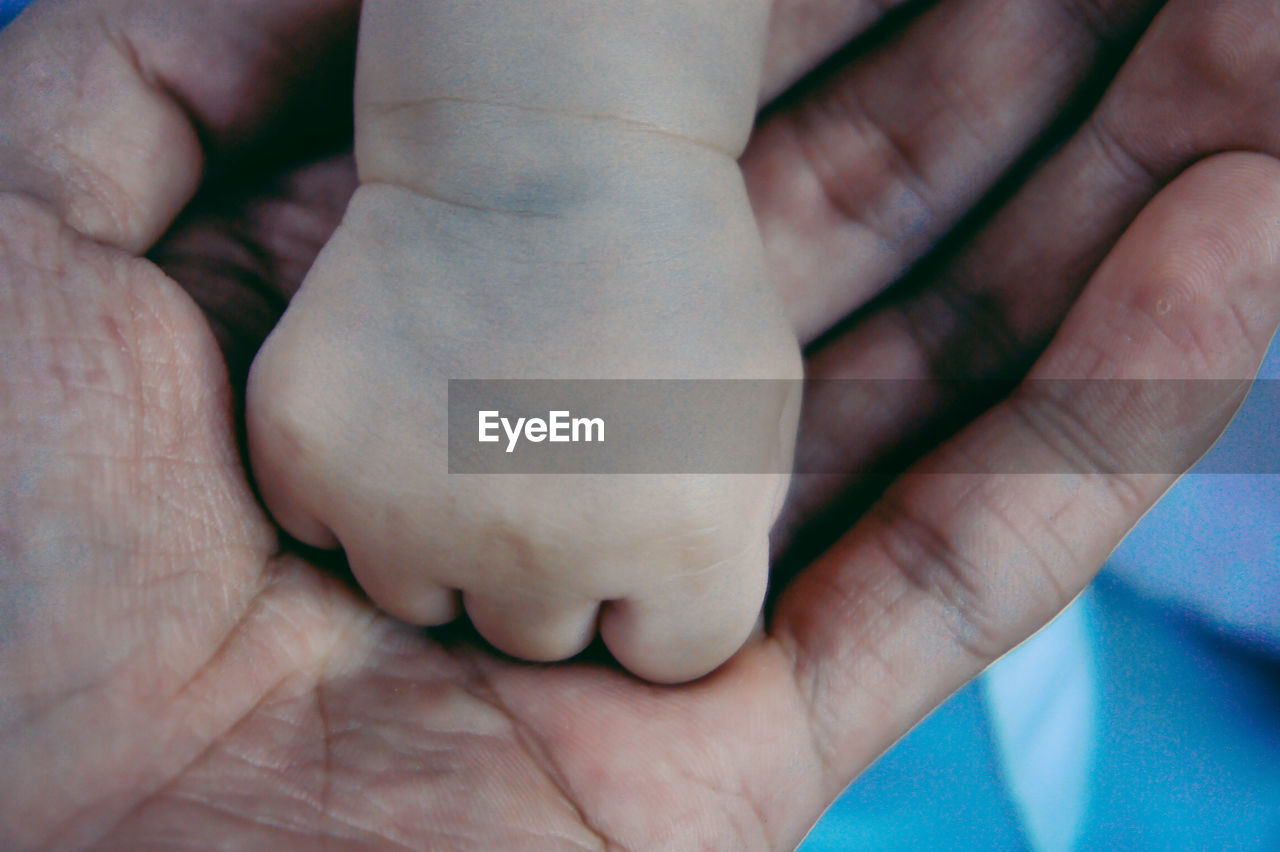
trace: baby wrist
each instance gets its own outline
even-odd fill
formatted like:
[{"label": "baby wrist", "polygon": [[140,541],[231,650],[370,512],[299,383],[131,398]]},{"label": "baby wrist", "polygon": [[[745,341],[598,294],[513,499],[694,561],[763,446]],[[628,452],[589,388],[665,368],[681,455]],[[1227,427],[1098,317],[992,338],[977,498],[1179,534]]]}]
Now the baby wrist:
[{"label": "baby wrist", "polygon": [[420,106],[429,112],[441,102],[483,104],[607,121],[667,134],[737,156],[749,136],[758,96],[770,4],[767,0],[366,0],[363,9],[356,98],[358,128],[392,111],[407,114]]}]

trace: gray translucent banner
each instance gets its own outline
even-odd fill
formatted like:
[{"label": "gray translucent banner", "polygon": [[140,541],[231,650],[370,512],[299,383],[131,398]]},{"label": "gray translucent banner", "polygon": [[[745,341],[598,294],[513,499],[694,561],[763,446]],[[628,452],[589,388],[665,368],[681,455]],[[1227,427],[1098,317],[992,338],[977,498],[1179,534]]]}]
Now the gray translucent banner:
[{"label": "gray translucent banner", "polygon": [[[1020,382],[844,379],[797,382],[766,380],[450,380],[449,385],[449,473],[458,474],[753,474],[794,473],[863,475],[893,472],[902,460],[882,451],[913,438],[938,408],[986,417],[987,442],[980,453],[948,453],[928,468],[932,473],[1059,473],[1176,474],[1182,472],[1249,391],[1251,402],[1232,430],[1196,468],[1203,473],[1280,473],[1280,381],[1112,380],[1033,380]],[[794,459],[786,426],[802,394],[805,420]],[[1013,400],[993,415],[980,414],[998,400]]]}]

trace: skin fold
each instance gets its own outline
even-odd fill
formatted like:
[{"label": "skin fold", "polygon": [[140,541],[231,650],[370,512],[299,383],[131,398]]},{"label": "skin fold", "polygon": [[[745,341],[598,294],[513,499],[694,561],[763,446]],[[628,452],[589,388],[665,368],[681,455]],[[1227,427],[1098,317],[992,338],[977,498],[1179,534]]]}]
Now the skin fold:
[{"label": "skin fold", "polygon": [[[807,399],[798,446],[851,459],[891,452],[922,423],[943,423],[888,486],[841,477],[798,477],[774,540],[782,555],[765,629],[713,675],[675,688],[647,684],[594,655],[538,667],[501,657],[463,626],[421,631],[386,616],[349,582],[341,559],[284,538],[256,499],[242,453],[243,384],[248,363],[340,221],[358,181],[348,136],[357,4],[347,1],[38,0],[0,38],[0,586],[0,846],[17,849],[225,847],[276,849],[790,849],[856,774],[962,684],[1049,620],[1078,592],[1173,476],[942,473],[987,462],[1036,468],[1068,436],[1102,454],[1142,448],[1163,471],[1188,468],[1226,421],[1280,321],[1279,214],[1276,5],[1268,0],[1072,3],[947,0],[908,9],[891,28],[832,56],[879,17],[886,3],[784,0],[772,10],[764,91],[789,93],[765,112],[741,161],[776,286],[791,319],[809,345],[807,368],[814,376],[888,377],[1015,375],[1232,379],[1194,421],[1167,417],[1140,396],[1102,412],[1087,396],[1034,412],[1024,397],[957,416],[944,392],[927,388],[848,413],[847,400]],[[924,199],[928,217],[894,218],[904,196]]]}]

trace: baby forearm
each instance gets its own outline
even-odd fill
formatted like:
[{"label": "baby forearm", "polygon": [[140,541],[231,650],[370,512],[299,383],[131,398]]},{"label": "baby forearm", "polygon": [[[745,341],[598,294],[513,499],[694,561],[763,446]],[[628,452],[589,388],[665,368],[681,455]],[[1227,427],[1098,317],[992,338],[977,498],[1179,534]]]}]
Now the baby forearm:
[{"label": "baby forearm", "polygon": [[[527,156],[537,146],[554,148],[559,136],[546,132],[549,125],[607,134],[653,133],[736,157],[745,145],[754,115],[769,5],[767,0],[365,0],[357,90],[358,153],[362,171],[379,180],[381,171],[403,171],[407,164],[384,162],[409,147],[429,160],[432,149],[459,148],[465,163],[471,151],[495,156]],[[457,155],[445,161],[458,166]]]}]

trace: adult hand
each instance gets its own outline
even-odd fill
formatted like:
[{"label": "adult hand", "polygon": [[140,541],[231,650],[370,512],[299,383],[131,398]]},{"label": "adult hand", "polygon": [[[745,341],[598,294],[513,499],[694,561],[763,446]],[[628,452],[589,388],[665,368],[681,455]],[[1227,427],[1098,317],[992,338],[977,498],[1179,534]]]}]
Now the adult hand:
[{"label": "adult hand", "polygon": [[[788,848],[855,773],[947,694],[1049,618],[1083,586],[1121,535],[1169,483],[1169,475],[940,474],[960,468],[1045,469],[1063,452],[1095,458],[1141,446],[1151,471],[1187,466],[1226,422],[1240,388],[1208,384],[1191,420],[1139,395],[1118,406],[1091,405],[1087,388],[1052,403],[1016,392],[935,448],[781,590],[765,633],[715,675],[679,688],[652,687],[596,661],[537,668],[497,658],[460,629],[424,634],[380,616],[320,558],[282,543],[250,492],[236,442],[234,381],[310,261],[334,224],[354,181],[345,157],[316,161],[315,137],[342,137],[356,4],[351,0],[44,1],[0,37],[0,364],[0,773],[0,835],[9,847],[136,846],[216,841],[241,846]],[[778,278],[799,327],[810,337],[896,279],[969,214],[970,225],[944,253],[824,340],[810,365],[816,376],[893,377],[1006,375],[1034,362],[1033,377],[1242,378],[1252,374],[1280,314],[1280,168],[1274,73],[1280,40],[1266,37],[1278,14],[1267,1],[1170,2],[1079,130],[996,197],[990,192],[1095,77],[1117,63],[1158,3],[944,1],[905,21],[894,36],[832,60],[817,85],[771,110],[745,163]],[[781,0],[769,76],[775,92],[873,22],[878,3]],[[809,446],[854,461],[952,408],[941,392],[887,399],[853,424],[832,400],[814,400]],[[802,477],[795,517],[819,517],[851,483]],[[800,526],[780,544],[790,554],[812,539]]]}]

